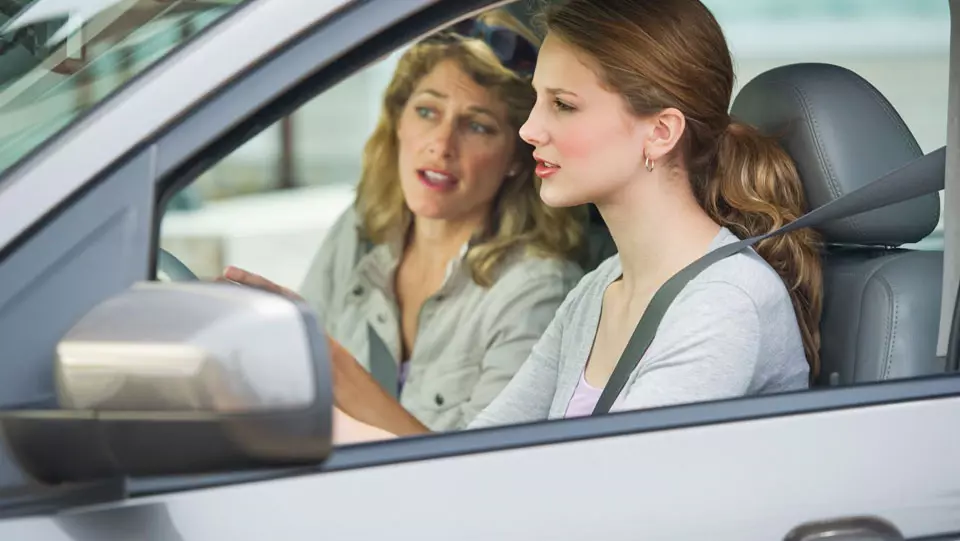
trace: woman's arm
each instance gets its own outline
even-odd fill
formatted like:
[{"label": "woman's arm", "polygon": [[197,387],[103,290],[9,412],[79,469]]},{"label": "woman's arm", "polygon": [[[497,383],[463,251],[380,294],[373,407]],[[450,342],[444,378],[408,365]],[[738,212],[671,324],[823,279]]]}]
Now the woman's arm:
[{"label": "woman's arm", "polygon": [[397,438],[396,435],[378,428],[359,421],[335,407],[333,414],[333,443],[335,446],[356,444]]},{"label": "woman's arm", "polygon": [[407,436],[428,433],[429,429],[422,424],[380,386],[372,377],[339,343],[328,337],[333,377],[334,393],[336,406],[345,414],[360,422],[386,431],[397,436]]}]

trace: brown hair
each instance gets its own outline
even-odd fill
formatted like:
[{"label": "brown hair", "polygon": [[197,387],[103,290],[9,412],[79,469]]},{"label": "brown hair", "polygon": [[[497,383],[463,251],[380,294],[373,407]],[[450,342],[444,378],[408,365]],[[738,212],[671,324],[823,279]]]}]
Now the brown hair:
[{"label": "brown hair", "polygon": [[[711,218],[743,238],[769,232],[799,217],[805,210],[805,197],[794,162],[772,137],[764,136],[752,127],[731,120],[728,113],[734,81],[733,63],[722,30],[710,11],[699,0],[571,0],[561,5],[546,8],[540,19],[551,35],[585,54],[606,87],[622,95],[633,113],[642,117],[675,107],[686,116],[686,128],[671,161],[682,160],[699,203]],[[780,274],[792,297],[812,378],[819,372],[820,320],[822,304],[822,279],[818,236],[812,230],[803,229],[758,242],[755,250]]]},{"label": "brown hair", "polygon": [[[489,46],[479,39],[437,40],[427,39],[412,46],[400,59],[384,96],[382,110],[377,126],[365,145],[362,163],[362,172],[355,203],[364,235],[375,243],[387,242],[406,232],[413,216],[404,200],[399,181],[397,127],[401,114],[418,82],[444,60],[453,60],[480,85],[491,90],[507,104],[510,128],[516,133],[528,116],[536,97],[529,80],[504,67]],[[555,209],[543,204],[539,196],[540,181],[535,177],[532,150],[517,136],[515,158],[520,165],[519,173],[506,179],[495,198],[489,232],[472,245],[465,258],[475,283],[484,286],[492,285],[498,265],[516,248],[523,248],[536,255],[572,259],[580,258],[584,236],[585,209]],[[508,13],[495,10],[477,17],[485,23],[510,28],[537,46],[540,40]]]}]

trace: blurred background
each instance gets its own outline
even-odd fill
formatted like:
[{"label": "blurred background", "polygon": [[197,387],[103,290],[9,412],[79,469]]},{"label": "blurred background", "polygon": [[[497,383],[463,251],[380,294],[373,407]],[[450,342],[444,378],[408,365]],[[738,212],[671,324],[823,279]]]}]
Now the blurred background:
[{"label": "blurred background", "polygon": [[[203,277],[217,276],[225,265],[240,265],[290,287],[298,287],[316,250],[333,220],[351,203],[359,172],[361,151],[379,113],[381,97],[401,50],[311,100],[294,114],[273,125],[222,160],[171,201],[162,220],[161,244]],[[772,67],[797,62],[827,62],[850,68],[876,86],[902,115],[925,152],[946,144],[949,17],[947,0],[704,0],[723,26],[734,56],[739,87],[757,74]],[[117,42],[94,45],[106,48],[98,61],[73,75],[51,76],[49,85],[65,90],[50,94],[60,101],[59,113],[42,118],[29,117],[30,126],[55,126],[116,88],[152,59],[217,19],[217,5],[227,9],[238,0],[213,0],[173,3],[205,7],[155,19]],[[4,141],[4,127],[23,123],[10,113],[0,114],[0,167],[32,144],[20,128],[16,139]],[[528,14],[530,5],[518,2],[509,8],[523,18]],[[24,4],[23,0],[0,0],[0,24],[7,4]],[[920,246],[936,246],[940,239],[939,229]],[[0,71],[0,80],[10,80],[11,74]],[[17,65],[5,60],[4,69]],[[0,112],[10,104],[0,103]]]}]

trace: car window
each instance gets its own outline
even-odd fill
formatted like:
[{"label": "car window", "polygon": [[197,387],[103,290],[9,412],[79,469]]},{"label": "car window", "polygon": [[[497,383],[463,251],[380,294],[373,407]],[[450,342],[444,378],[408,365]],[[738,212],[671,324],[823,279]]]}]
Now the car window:
[{"label": "car window", "polygon": [[324,92],[260,133],[222,159],[169,201],[161,223],[161,246],[173,253],[202,278],[216,278],[228,264],[254,269],[282,285],[293,288],[300,287],[320,243],[338,216],[351,205],[360,176],[363,146],[377,122],[383,93],[402,50],[398,51],[364,69]]},{"label": "car window", "polygon": [[78,119],[82,114],[110,96],[126,82],[196,35],[203,29],[236,8],[242,0],[187,1],[173,2],[98,0],[59,1],[55,0],[7,0],[0,4],[0,130],[0,175],[32,150]]},{"label": "car window", "polygon": [[[355,201],[367,143],[377,127],[385,91],[405,48],[384,57],[323,92],[227,155],[168,201],[160,225],[160,247],[174,254],[202,279],[215,279],[230,265],[261,274],[283,288],[299,290],[315,264],[321,245],[332,235],[339,220]],[[900,114],[925,153],[945,145],[950,30],[946,3],[939,0],[908,2],[773,0],[704,0],[722,25],[733,52],[736,76],[735,95],[755,76],[780,65],[815,62],[845,66],[876,87]],[[872,344],[846,361],[850,366],[831,366],[816,384],[855,383],[933,373],[934,356],[922,359],[923,367],[882,372],[880,344]],[[942,246],[942,218],[931,234],[918,243],[903,246],[932,252],[932,257],[919,262],[936,271],[943,266],[936,253]],[[397,334],[396,314],[373,312],[365,314],[373,331]],[[834,315],[824,320],[822,332],[834,345],[844,340]],[[436,390],[422,397],[430,408],[442,410],[453,397]],[[363,297],[370,292],[363,285],[345,281],[342,293]],[[940,314],[932,299],[924,316],[934,320]],[[830,292],[855,287],[841,282],[829,282]],[[832,310],[848,301],[834,296],[826,300]],[[587,243],[605,242],[588,227]],[[352,251],[342,258],[360,258]],[[464,372],[449,377],[471,378]]]}]

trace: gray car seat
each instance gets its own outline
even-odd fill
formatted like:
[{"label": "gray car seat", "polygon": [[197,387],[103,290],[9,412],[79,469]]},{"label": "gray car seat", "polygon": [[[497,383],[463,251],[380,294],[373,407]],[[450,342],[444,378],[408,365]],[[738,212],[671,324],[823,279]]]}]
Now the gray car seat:
[{"label": "gray car seat", "polygon": [[[935,354],[939,321],[943,252],[902,249],[901,245],[919,241],[933,231],[939,220],[939,196],[934,194],[830,223],[819,229],[826,244],[825,255],[820,384],[864,382],[940,373],[945,369]],[[732,116],[777,137],[797,164],[810,208],[820,206],[922,156],[921,149],[897,112],[873,86],[851,71],[827,64],[799,64],[775,68],[756,77],[741,90],[733,104]]]}]

